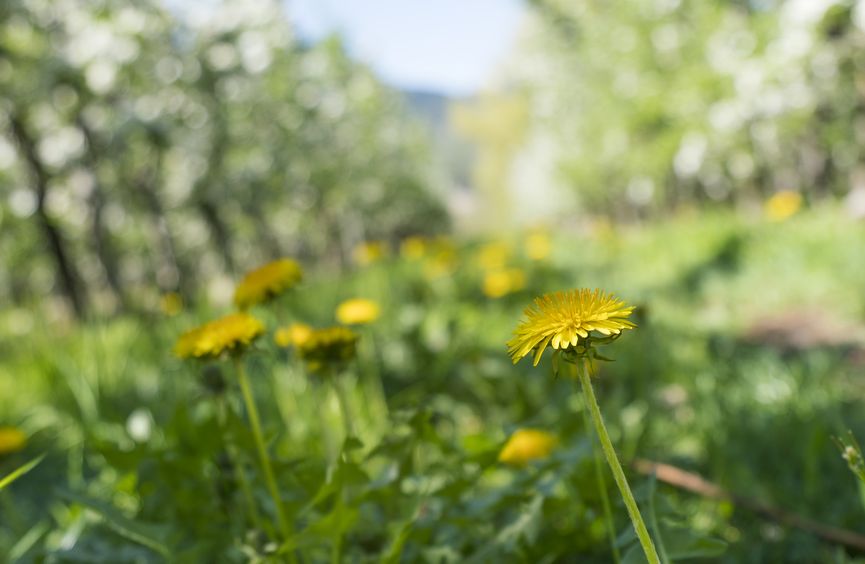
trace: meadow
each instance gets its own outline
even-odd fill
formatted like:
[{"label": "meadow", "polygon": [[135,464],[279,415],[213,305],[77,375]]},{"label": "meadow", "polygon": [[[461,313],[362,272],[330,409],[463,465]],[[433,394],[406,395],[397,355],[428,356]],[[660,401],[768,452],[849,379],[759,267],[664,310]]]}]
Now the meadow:
[{"label": "meadow", "polygon": [[[644,562],[620,495],[602,459],[579,384],[547,354],[535,368],[528,357],[514,365],[505,346],[535,296],[573,288],[601,288],[634,305],[635,328],[599,350],[613,362],[595,360],[593,382],[610,435],[656,546],[664,562],[856,562],[863,549],[864,490],[845,460],[837,439],[864,435],[862,368],[865,363],[864,224],[847,218],[839,206],[827,202],[785,217],[766,218],[761,210],[684,212],[664,223],[621,225],[591,219],[563,230],[525,230],[495,240],[445,236],[369,242],[356,249],[353,267],[338,276],[327,265],[301,264],[302,278],[245,310],[262,324],[263,334],[223,354],[185,354],[178,340],[188,330],[232,312],[234,307],[164,295],[159,310],[71,324],[38,316],[38,308],[9,308],[0,317],[0,422],[26,435],[26,442],[0,441],[0,477],[36,459],[37,463],[0,490],[0,554],[15,562]],[[308,355],[303,350],[304,331],[340,325],[351,328]],[[705,480],[695,488],[680,479],[692,473]],[[714,499],[708,484],[730,494]]]}]

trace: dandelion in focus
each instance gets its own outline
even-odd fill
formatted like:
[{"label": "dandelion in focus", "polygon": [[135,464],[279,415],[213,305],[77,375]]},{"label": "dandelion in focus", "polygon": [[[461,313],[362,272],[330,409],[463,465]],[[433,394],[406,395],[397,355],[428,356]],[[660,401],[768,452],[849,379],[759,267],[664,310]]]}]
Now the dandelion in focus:
[{"label": "dandelion in focus", "polygon": [[380,307],[375,301],[363,298],[354,298],[341,302],[336,309],[336,317],[339,322],[345,325],[361,325],[371,323],[380,317]]},{"label": "dandelion in focus", "polygon": [[558,444],[557,436],[542,430],[523,428],[514,432],[503,447],[497,459],[501,462],[516,466],[523,466],[532,461],[546,459]]},{"label": "dandelion in focus", "polygon": [[381,241],[370,241],[359,244],[353,251],[353,258],[356,264],[363,266],[367,266],[376,263],[385,257],[387,253],[387,249],[385,243]]},{"label": "dandelion in focus", "polygon": [[767,218],[771,221],[781,221],[788,218],[796,213],[801,208],[803,201],[801,193],[791,190],[782,190],[772,195],[765,203],[765,213]]},{"label": "dandelion in focus", "polygon": [[224,352],[240,353],[264,332],[264,325],[257,319],[246,313],[231,314],[188,331],[179,337],[174,348],[174,353],[181,358],[217,358]]},{"label": "dandelion in focus", "polygon": [[287,326],[279,328],[274,335],[274,341],[279,347],[299,346],[308,339],[313,330],[312,326],[302,323],[294,323]]},{"label": "dandelion in focus", "polygon": [[181,312],[183,308],[183,301],[181,296],[175,292],[170,292],[161,296],[159,305],[161,310],[164,315],[171,317],[175,316]]},{"label": "dandelion in focus", "polygon": [[24,449],[27,443],[27,437],[25,433],[18,428],[13,426],[2,426],[0,429],[0,456],[16,453]]},{"label": "dandelion in focus", "polygon": [[[561,357],[573,367],[579,380],[592,422],[644,553],[650,564],[660,564],[660,559],[616,454],[607,430],[594,392],[589,374],[590,361],[594,358],[602,359],[594,349],[595,345],[608,343],[617,338],[623,330],[635,328],[634,324],[627,319],[635,309],[623,301],[599,289],[577,289],[543,295],[525,309],[526,319],[522,320],[515,329],[513,338],[507,343],[514,364],[534,350],[533,365],[537,365],[545,349],[551,345],[555,350],[554,361]],[[608,529],[612,531],[612,524],[608,521]]]},{"label": "dandelion in focus", "polygon": [[327,328],[312,330],[307,339],[298,346],[298,351],[301,357],[312,371],[320,372],[330,368],[336,368],[356,357],[357,343],[359,337],[356,333],[347,327],[336,326]]},{"label": "dandelion in focus", "polygon": [[235,289],[234,302],[239,309],[246,309],[254,305],[263,303],[279,295],[298,284],[302,279],[303,274],[300,265],[293,260],[285,258],[267,264],[247,273]]},{"label": "dandelion in focus", "polygon": [[545,349],[551,345],[553,349],[581,353],[586,352],[586,340],[592,332],[597,332],[605,338],[618,336],[621,331],[634,328],[635,324],[627,319],[635,309],[612,295],[597,289],[576,289],[563,292],[557,292],[539,297],[524,312],[526,319],[519,324],[514,332],[514,336],[507,344],[514,364],[534,350],[533,363],[536,367]]},{"label": "dandelion in focus", "polygon": [[499,269],[487,272],[484,276],[482,288],[483,292],[487,297],[494,298],[499,298],[514,292],[524,289],[526,285],[526,273],[521,269],[513,268],[507,269]]}]

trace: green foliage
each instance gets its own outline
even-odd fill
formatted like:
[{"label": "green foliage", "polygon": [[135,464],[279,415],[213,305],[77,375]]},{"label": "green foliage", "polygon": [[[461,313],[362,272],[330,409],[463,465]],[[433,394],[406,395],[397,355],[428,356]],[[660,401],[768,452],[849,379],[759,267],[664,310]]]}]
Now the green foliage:
[{"label": "green foliage", "polygon": [[576,194],[584,209],[616,214],[619,218],[655,217],[681,207],[753,202],[780,190],[796,190],[811,201],[860,189],[857,174],[863,156],[857,125],[864,116],[859,92],[865,66],[860,47],[864,37],[851,2],[817,4],[712,0],[700,2],[570,2],[566,0],[534,0],[533,24],[507,68],[509,81],[520,91],[532,92],[536,139],[526,143],[546,143],[554,153],[553,164],[543,170],[562,187]]},{"label": "green foliage", "polygon": [[447,223],[443,209],[430,187],[432,175],[423,132],[408,118],[398,95],[382,86],[367,69],[349,60],[341,43],[335,38],[309,48],[298,41],[278,2],[259,2],[253,9],[238,1],[215,6],[205,19],[180,18],[154,1],[104,1],[70,1],[55,10],[43,1],[6,3],[0,23],[0,200],[0,246],[4,259],[0,272],[0,298],[26,304],[54,291],[70,301],[79,314],[117,310],[157,310],[159,294],[179,291],[187,300],[199,294],[198,281],[237,273],[264,260],[287,254],[318,258],[329,264],[348,263],[354,246],[363,241],[439,230]]},{"label": "green foliage", "polygon": [[[0,368],[3,397],[20,399],[4,404],[4,413],[32,436],[26,451],[0,460],[3,475],[44,451],[47,459],[0,493],[0,549],[25,562],[47,558],[99,561],[159,561],[162,553],[189,562],[269,560],[422,562],[563,561],[609,562],[610,548],[583,405],[566,375],[554,379],[550,359],[534,370],[526,363],[511,366],[503,344],[532,295],[580,282],[607,287],[640,303],[637,329],[618,340],[595,380],[607,423],[650,530],[670,561],[752,562],[831,559],[836,550],[806,532],[785,528],[724,502],[706,500],[628,471],[628,461],[640,457],[666,461],[700,473],[724,488],[834,526],[855,529],[862,512],[849,474],[830,439],[842,429],[865,432],[848,346],[827,344],[792,350],[772,348],[747,339],[749,324],[807,300],[841,316],[860,318],[864,302],[843,292],[858,274],[835,266],[846,259],[847,246],[828,246],[813,256],[808,243],[837,222],[849,243],[865,242],[862,226],[840,220],[832,207],[772,227],[741,221],[729,215],[684,219],[661,227],[561,239],[549,263],[531,263],[517,253],[510,261],[526,269],[529,287],[499,299],[483,298],[477,244],[455,244],[459,267],[450,278],[432,277],[425,265],[433,258],[382,260],[340,278],[314,277],[270,306],[253,310],[271,329],[290,320],[329,326],[337,302],[357,294],[380,301],[383,317],[361,330],[361,355],[340,375],[357,436],[346,440],[331,381],[305,372],[296,356],[263,337],[249,354],[247,365],[284,509],[294,528],[289,538],[279,540],[275,509],[264,480],[230,363],[199,365],[170,358],[170,347],[180,331],[215,314],[193,311],[147,323],[130,317],[58,335],[39,331],[12,340]],[[520,426],[553,430],[561,441],[551,456],[522,467],[509,467],[496,460],[504,439]],[[633,533],[610,476],[605,479],[623,561],[639,561]],[[768,263],[764,255],[792,238],[799,249]],[[830,273],[819,296],[803,290]],[[576,240],[585,253],[569,252]]]}]

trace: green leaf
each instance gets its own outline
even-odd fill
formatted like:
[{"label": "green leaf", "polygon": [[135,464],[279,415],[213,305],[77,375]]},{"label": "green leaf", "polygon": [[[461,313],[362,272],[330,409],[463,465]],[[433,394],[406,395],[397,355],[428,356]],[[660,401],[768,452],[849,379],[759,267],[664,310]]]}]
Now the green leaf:
[{"label": "green leaf", "polygon": [[0,492],[13,482],[30,471],[44,459],[45,455],[44,453],[19,467],[1,479],[0,480]]},{"label": "green leaf", "polygon": [[683,529],[675,529],[673,530],[665,530],[664,537],[667,550],[671,560],[680,560],[696,558],[715,558],[724,553],[728,544],[722,540],[702,535]]},{"label": "green leaf", "polygon": [[383,564],[399,564],[404,547],[413,529],[415,519],[413,518],[405,521],[399,528],[390,546],[387,551],[382,557],[380,561]]},{"label": "green leaf", "polygon": [[[669,526],[661,525],[667,553],[671,562],[699,558],[716,558],[726,551],[727,543],[721,540],[703,535],[678,526]],[[624,555],[621,564],[643,564],[647,562],[641,546],[638,542],[634,542]]]},{"label": "green leaf", "polygon": [[525,538],[533,542],[538,532],[541,523],[542,509],[544,499],[543,495],[536,495],[523,512],[514,522],[502,529],[492,542],[472,556],[467,562],[482,562],[495,561],[494,554],[502,552],[507,552],[513,550],[519,540]]},{"label": "green leaf", "polygon": [[67,500],[84,506],[100,515],[108,526],[120,535],[129,540],[146,547],[166,557],[171,556],[172,550],[167,546],[166,539],[170,529],[166,526],[162,526],[154,524],[137,522],[121,514],[119,510],[106,503],[75,492],[59,489],[58,495]]},{"label": "green leaf", "polygon": [[48,521],[40,521],[18,538],[14,545],[9,550],[8,557],[10,562],[14,562],[18,561],[33,548],[34,545],[46,534],[50,531],[51,527]]}]

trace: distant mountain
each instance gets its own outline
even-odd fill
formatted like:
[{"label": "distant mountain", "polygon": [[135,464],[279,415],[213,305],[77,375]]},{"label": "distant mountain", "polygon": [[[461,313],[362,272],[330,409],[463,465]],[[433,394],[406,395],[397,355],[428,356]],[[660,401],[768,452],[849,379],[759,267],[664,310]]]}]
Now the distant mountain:
[{"label": "distant mountain", "polygon": [[402,90],[401,93],[411,114],[415,116],[429,128],[430,135],[448,171],[448,175],[456,185],[466,186],[469,182],[471,164],[474,148],[467,140],[457,135],[451,126],[448,117],[449,108],[451,104],[471,100],[467,97],[452,97],[438,92],[406,90]]},{"label": "distant mountain", "polygon": [[429,91],[401,91],[411,111],[424,119],[428,123],[437,127],[443,124],[447,124],[447,116],[448,106],[451,100],[449,97],[443,94]]},{"label": "distant mountain", "polygon": [[439,142],[452,142],[453,133],[448,122],[448,108],[451,103],[463,100],[459,98],[453,98],[441,93],[429,91],[419,91],[403,90],[401,93],[411,113],[419,117],[425,124],[429,126],[435,139]]}]

